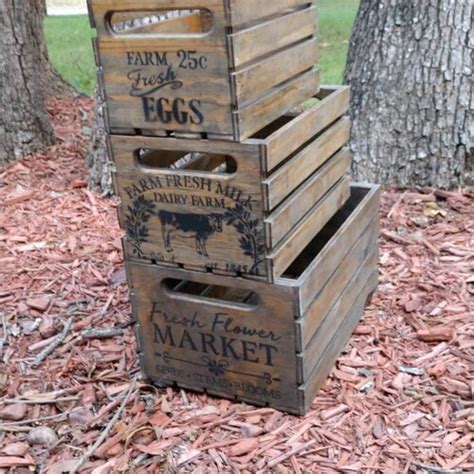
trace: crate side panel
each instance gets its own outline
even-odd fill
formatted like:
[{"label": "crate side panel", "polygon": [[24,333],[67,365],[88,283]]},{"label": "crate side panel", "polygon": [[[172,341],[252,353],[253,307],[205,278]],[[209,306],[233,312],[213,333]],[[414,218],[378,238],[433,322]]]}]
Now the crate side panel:
[{"label": "crate side panel", "polygon": [[269,177],[264,183],[265,186],[268,190],[268,210],[272,210],[286,198],[290,192],[294,190],[341,148],[346,145],[350,137],[350,118],[344,117],[329,128],[308,145],[300,152]]},{"label": "crate side panel", "polygon": [[[294,321],[292,315],[291,289],[237,279],[230,279],[208,274],[159,269],[159,267],[129,263],[128,267],[134,295],[134,311],[140,323],[144,369],[147,376],[168,383],[185,384],[189,387],[216,391],[231,398],[235,396],[261,403],[284,405],[296,404],[296,355],[294,341]],[[172,293],[163,286],[166,279],[184,280],[201,284],[234,286],[252,291],[258,295],[258,304],[248,307],[226,302],[210,302],[197,297]]]},{"label": "crate side panel", "polygon": [[238,109],[264,96],[276,86],[286,81],[289,77],[293,77],[302,72],[313,68],[319,57],[319,51],[316,39],[310,39],[308,40],[291,46],[283,50],[260,59],[251,65],[232,74],[232,79],[235,84],[235,90],[234,105]]},{"label": "crate side panel", "polygon": [[[369,239],[370,243],[362,242],[354,251],[353,260],[357,260],[357,265],[350,265],[350,269],[344,268],[344,263],[338,268],[337,273],[327,282],[331,287],[330,291],[323,292],[314,302],[308,311],[302,322],[303,345],[304,349],[302,354],[303,364],[303,378],[300,382],[306,381],[316,362],[321,355],[321,351],[324,346],[324,341],[331,340],[333,333],[340,319],[348,312],[370,276],[377,267],[378,257],[377,245],[373,243],[373,239]],[[304,323],[307,318],[317,322],[310,327]],[[372,247],[363,253],[361,247],[372,243]]]},{"label": "crate side panel", "polygon": [[320,169],[316,172],[299,188],[280,205],[266,220],[266,225],[269,226],[269,248],[275,247],[293,228],[328,191],[337,182],[345,175],[349,173],[350,165],[350,153],[347,149],[343,149],[335,155]]},{"label": "crate side panel", "polygon": [[[199,133],[203,132],[228,135],[233,133],[231,92],[226,52],[204,51],[190,39],[189,44],[176,47],[164,47],[154,46],[148,41],[125,43],[119,46],[108,47],[105,41],[99,40],[99,47],[103,70],[104,87],[108,102],[111,127],[127,129],[154,129]],[[189,68],[190,55],[193,50],[192,59],[201,62],[206,69],[194,70]],[[151,54],[155,59],[148,61],[147,54]]]},{"label": "crate side panel", "polygon": [[[195,2],[174,2],[171,8],[169,3],[160,0],[137,2],[121,1],[113,2],[99,1],[91,2],[98,34],[98,47],[104,75],[104,82],[109,108],[111,128],[128,130],[141,129],[145,130],[154,129],[200,133],[204,132],[228,135],[233,135],[231,91],[226,43],[226,25],[223,1]],[[111,13],[149,12],[154,15],[163,10],[172,11],[194,8],[208,8],[213,14],[213,26],[210,32],[199,34],[172,33],[174,25],[186,22],[197,15],[193,14],[168,19],[139,28],[114,32],[109,24]],[[159,27],[160,31],[153,31]]]},{"label": "crate side panel", "polygon": [[319,232],[346,201],[350,195],[350,179],[344,178],[338,182],[314,208],[314,211],[310,211],[308,217],[304,219],[286,239],[269,257],[273,266],[272,276],[276,278],[280,277],[306,246]]},{"label": "crate side panel", "polygon": [[318,92],[319,88],[319,71],[315,69],[298,76],[272,90],[267,96],[248,106],[243,109],[236,110],[234,113],[234,119],[238,125],[234,128],[239,130],[239,136],[234,137],[238,141],[242,141],[250,137],[265,126],[278,118],[292,108]]},{"label": "crate side panel", "polygon": [[[119,209],[127,236],[129,252],[137,258],[152,261],[187,265],[204,269],[217,269],[234,273],[247,273],[266,277],[263,213],[258,149],[228,142],[211,143],[203,140],[199,141],[136,137],[123,137],[113,136],[112,143],[114,158],[117,168],[116,180],[121,202]],[[189,152],[205,154],[211,151],[213,157],[232,157],[237,164],[237,172],[230,174],[218,174],[211,172],[194,172],[190,168],[181,170],[144,168],[138,165],[135,156],[137,149],[157,150],[158,156],[164,159],[170,154],[179,158]]]},{"label": "crate side panel", "polygon": [[[285,126],[279,129],[267,139],[268,153],[268,172],[284,160],[305,143],[343,115],[348,110],[350,97],[350,88],[347,86],[340,86],[336,89],[331,89],[329,93],[323,98],[320,94],[315,95],[322,100],[297,117]],[[321,92],[325,91],[327,86],[322,86]]]},{"label": "crate side panel", "polygon": [[276,50],[280,49],[306,38],[313,36],[316,32],[315,7],[291,13],[268,21],[230,35],[228,39],[233,55],[232,54],[233,67],[239,67],[260,57],[264,57]]},{"label": "crate side panel", "polygon": [[[300,314],[304,314],[315,297],[322,289],[325,283],[320,277],[321,273],[330,275],[347,253],[347,249],[351,247],[356,240],[378,214],[380,203],[380,187],[373,185],[366,185],[354,184],[351,191],[351,196],[348,202],[337,216],[338,222],[338,228],[332,228],[331,223],[325,231],[330,232],[330,239],[326,245],[301,277],[300,290]],[[343,224],[339,223],[342,218]]]}]

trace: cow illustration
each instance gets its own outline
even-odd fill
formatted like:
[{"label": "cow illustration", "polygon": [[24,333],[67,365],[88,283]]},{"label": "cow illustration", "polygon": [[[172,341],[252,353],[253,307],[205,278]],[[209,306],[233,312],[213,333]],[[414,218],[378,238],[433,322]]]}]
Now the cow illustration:
[{"label": "cow illustration", "polygon": [[207,240],[214,234],[223,232],[223,215],[212,213],[208,215],[200,215],[185,213],[180,213],[165,211],[163,210],[158,213],[162,228],[162,236],[165,249],[169,252],[174,252],[173,248],[171,244],[171,237],[175,235],[182,238],[195,239],[197,253],[202,256],[209,257],[206,247]]}]

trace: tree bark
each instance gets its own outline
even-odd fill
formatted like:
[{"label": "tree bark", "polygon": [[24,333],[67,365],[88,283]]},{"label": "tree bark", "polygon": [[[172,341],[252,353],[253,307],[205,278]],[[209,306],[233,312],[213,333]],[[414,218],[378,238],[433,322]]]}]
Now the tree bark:
[{"label": "tree bark", "polygon": [[474,57],[474,9],[472,0],[362,0],[351,40],[345,82],[352,86],[353,94],[351,108],[353,127],[351,146],[354,155],[353,170],[356,179],[401,186],[421,185],[449,188],[471,184],[474,161],[474,85],[473,77]]},{"label": "tree bark", "polygon": [[94,95],[96,100],[95,109],[95,119],[91,134],[91,138],[86,159],[86,165],[89,170],[89,177],[88,182],[89,188],[93,189],[99,192],[104,196],[110,196],[114,193],[113,188],[112,173],[114,165],[109,154],[106,141],[107,137],[104,117],[105,111],[105,102],[98,87],[96,87]]},{"label": "tree bark", "polygon": [[20,2],[16,0],[0,0],[0,165],[7,163],[25,155],[30,154],[54,142],[54,135],[44,104],[44,90],[42,86],[44,66],[41,52],[44,47],[43,43],[42,22],[43,2],[39,1]]}]

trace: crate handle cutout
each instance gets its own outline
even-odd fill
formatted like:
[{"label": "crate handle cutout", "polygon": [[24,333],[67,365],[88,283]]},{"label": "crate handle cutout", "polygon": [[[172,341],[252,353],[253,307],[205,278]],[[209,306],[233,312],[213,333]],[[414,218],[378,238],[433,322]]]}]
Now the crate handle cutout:
[{"label": "crate handle cutout", "polygon": [[220,286],[184,280],[170,279],[166,279],[162,281],[162,287],[167,295],[174,299],[205,302],[217,304],[227,307],[231,306],[250,311],[254,311],[259,304],[259,297],[254,291],[234,287]]},{"label": "crate handle cutout", "polygon": [[155,170],[161,172],[166,171],[175,173],[180,172],[183,174],[210,174],[232,177],[237,171],[238,166],[236,160],[231,156],[219,154],[201,153],[191,153],[176,151],[168,151],[142,148],[135,151],[135,159],[137,166],[146,171],[151,171]]},{"label": "crate handle cutout", "polygon": [[[163,36],[167,37],[174,36],[182,37],[188,35],[192,36],[209,34],[213,30],[214,24],[214,18],[212,12],[206,9],[174,9],[172,10],[147,10],[125,11],[117,11],[108,13],[106,17],[106,23],[109,29],[113,34],[123,36],[130,36],[134,35],[158,37]],[[196,69],[204,67],[204,64],[199,64],[197,58],[183,58],[183,61],[189,60],[189,68],[193,69],[193,64]]]}]

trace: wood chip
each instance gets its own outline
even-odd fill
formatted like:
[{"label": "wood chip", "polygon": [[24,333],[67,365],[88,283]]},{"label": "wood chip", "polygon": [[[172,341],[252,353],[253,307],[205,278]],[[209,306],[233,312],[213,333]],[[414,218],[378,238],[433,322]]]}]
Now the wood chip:
[{"label": "wood chip", "polygon": [[454,328],[441,326],[441,327],[432,328],[423,330],[417,330],[417,338],[422,341],[429,342],[439,342],[448,341],[452,339],[454,335]]},{"label": "wood chip", "polygon": [[[82,453],[88,453],[84,470],[99,474],[124,470],[124,466],[139,473],[164,470],[171,451],[175,468],[188,472],[273,472],[302,473],[315,471],[395,474],[412,472],[473,472],[472,447],[474,433],[473,400],[472,366],[474,362],[472,248],[474,232],[474,195],[465,190],[443,191],[422,188],[406,192],[387,189],[382,193],[380,286],[333,371],[305,418],[290,416],[268,407],[260,408],[178,389],[163,389],[139,382],[124,410],[119,410],[139,368],[121,248],[122,233],[117,222],[117,202],[85,189],[88,176],[84,163],[90,136],[81,131],[91,127],[94,114],[92,99],[49,100],[49,111],[58,134],[63,138],[43,153],[21,159],[0,171],[0,203],[4,203],[0,217],[0,363],[0,409],[22,403],[28,407],[22,419],[0,420],[0,470],[34,470],[37,464],[45,472],[73,471]],[[40,425],[49,428],[60,436],[53,451],[18,441]],[[26,320],[42,319],[39,329],[28,335],[23,332]],[[36,354],[48,348],[48,353],[38,368],[31,366]],[[425,205],[436,201],[436,218],[425,216]],[[60,343],[56,337],[71,317],[73,324]]]},{"label": "wood chip", "polygon": [[229,450],[229,455],[232,457],[241,456],[257,449],[259,445],[259,440],[255,438],[250,438],[248,439],[244,439],[233,446]]},{"label": "wood chip", "polygon": [[49,297],[39,297],[37,298],[30,298],[26,300],[26,303],[30,308],[35,309],[39,311],[46,311],[51,303],[51,298]]},{"label": "wood chip", "polygon": [[325,411],[321,414],[321,419],[325,421],[326,421],[331,418],[339,415],[349,410],[350,408],[346,405],[341,404],[341,405]]}]

